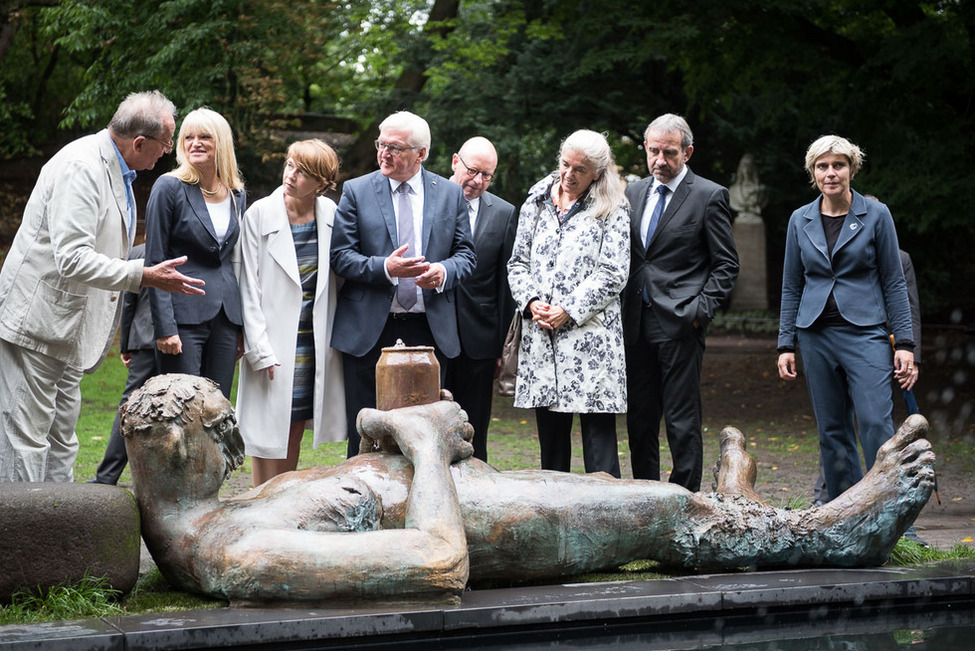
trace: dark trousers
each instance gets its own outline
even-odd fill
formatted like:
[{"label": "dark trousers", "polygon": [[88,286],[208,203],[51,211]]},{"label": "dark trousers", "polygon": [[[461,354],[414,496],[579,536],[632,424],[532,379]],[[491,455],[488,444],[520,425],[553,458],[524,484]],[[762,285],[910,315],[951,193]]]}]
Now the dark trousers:
[{"label": "dark trousers", "polygon": [[[124,440],[120,431],[120,414],[116,412],[111,431],[110,439],[103,458],[96,472],[95,483],[116,485],[127,463],[127,456]],[[156,359],[153,349],[131,350],[131,358],[129,363],[126,383],[119,402],[119,406],[125,403],[133,391],[137,390],[149,379],[157,374]]]},{"label": "dark trousers", "polygon": [[700,391],[700,381],[706,334],[701,330],[683,339],[671,339],[664,333],[650,307],[642,312],[640,340],[626,349],[628,401],[627,427],[633,474],[636,479],[660,480],[660,457],[659,434],[661,418],[665,420],[667,437],[674,465],[669,481],[695,492],[700,490],[703,464],[702,413]]},{"label": "dark trousers", "polygon": [[[587,473],[598,472],[606,472],[615,477],[620,478],[618,446],[615,424],[615,414],[611,413],[579,413],[582,433],[584,465]],[[546,408],[535,408],[540,450],[541,469],[569,472],[571,465],[571,431],[574,414],[570,413],[553,412]]]},{"label": "dark trousers", "polygon": [[[351,458],[359,453],[360,437],[356,428],[356,420],[359,413],[363,408],[375,408],[377,403],[376,396],[376,365],[384,347],[392,347],[399,338],[408,346],[435,346],[434,339],[426,318],[425,314],[410,315],[406,318],[395,318],[390,315],[376,345],[365,355],[361,357],[343,354],[343,373],[345,384],[348,440],[347,457]],[[441,369],[441,385],[443,385],[447,359],[438,350],[434,350]]]},{"label": "dark trousers", "polygon": [[178,325],[178,333],[181,339],[182,353],[175,355],[161,354],[157,348],[156,357],[160,373],[181,373],[209,378],[217,383],[225,397],[230,398],[237,356],[238,337],[242,327],[232,324],[222,309],[214,318],[201,324]]},{"label": "dark trousers", "polygon": [[462,352],[458,357],[447,360],[445,386],[452,394],[454,399],[467,412],[469,421],[474,429],[473,447],[475,457],[487,462],[487,434],[490,423],[497,359],[472,359]]}]

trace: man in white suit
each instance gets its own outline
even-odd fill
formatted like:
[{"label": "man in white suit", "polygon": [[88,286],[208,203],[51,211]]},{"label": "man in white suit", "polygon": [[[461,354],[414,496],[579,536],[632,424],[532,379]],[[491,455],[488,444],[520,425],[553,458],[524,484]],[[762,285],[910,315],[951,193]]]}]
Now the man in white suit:
[{"label": "man in white suit", "polygon": [[172,150],[176,107],[157,90],[129,95],[118,108],[107,129],[68,144],[44,166],[25,209],[22,223],[0,271],[0,481],[71,481],[79,443],[74,430],[81,406],[80,384],[83,372],[92,372],[106,356],[120,319],[120,291],[137,292],[142,285],[187,294],[202,294],[201,281],[184,276],[174,269],[186,259],[169,260],[147,268],[141,259],[127,260],[135,231],[136,209],[131,185],[137,170],[150,169],[163,154]]}]

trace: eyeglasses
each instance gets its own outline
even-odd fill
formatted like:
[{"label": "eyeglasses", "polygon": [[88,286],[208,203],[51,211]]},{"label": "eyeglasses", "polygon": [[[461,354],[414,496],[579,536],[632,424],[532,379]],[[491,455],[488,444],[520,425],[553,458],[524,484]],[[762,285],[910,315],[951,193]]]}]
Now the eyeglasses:
[{"label": "eyeglasses", "polygon": [[166,142],[153,136],[146,134],[142,134],[144,137],[155,141],[162,145],[165,153],[172,153],[174,146],[174,142],[172,141]]},{"label": "eyeglasses", "polygon": [[392,156],[397,156],[406,151],[418,149],[420,147],[410,146],[402,146],[382,141],[378,139],[374,141],[377,151],[381,151],[385,148]]},{"label": "eyeglasses", "polygon": [[458,154],[458,158],[467,170],[469,177],[475,178],[479,175],[481,175],[483,181],[486,183],[490,182],[495,174],[486,172],[485,171],[470,167]]}]

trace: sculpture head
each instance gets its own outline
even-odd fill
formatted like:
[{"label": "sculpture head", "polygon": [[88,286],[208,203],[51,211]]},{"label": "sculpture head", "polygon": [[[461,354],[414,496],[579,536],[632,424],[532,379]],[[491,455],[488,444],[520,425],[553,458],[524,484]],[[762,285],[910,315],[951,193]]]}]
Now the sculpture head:
[{"label": "sculpture head", "polygon": [[121,431],[126,440],[134,478],[150,468],[159,479],[154,482],[154,490],[160,488],[159,483],[168,481],[184,483],[190,478],[199,478],[201,485],[197,488],[218,489],[226,477],[244,461],[244,447],[232,406],[220,391],[217,384],[206,378],[180,374],[165,374],[149,379],[121,408]]}]

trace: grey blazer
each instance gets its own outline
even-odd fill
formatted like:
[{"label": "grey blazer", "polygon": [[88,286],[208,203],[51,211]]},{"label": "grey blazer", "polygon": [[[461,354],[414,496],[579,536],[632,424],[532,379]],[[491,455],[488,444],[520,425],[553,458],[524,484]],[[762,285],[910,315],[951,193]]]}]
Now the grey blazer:
[{"label": "grey blazer", "polygon": [[739,271],[739,264],[732,231],[728,189],[696,175],[688,168],[687,173],[675,191],[646,250],[641,239],[640,223],[653,177],[647,177],[630,185],[625,192],[631,206],[631,253],[630,276],[623,294],[624,339],[627,344],[635,343],[639,336],[644,284],[648,287],[650,298],[661,327],[668,336],[678,338],[689,336],[694,332],[695,320],[702,329],[711,321],[716,311],[730,296]]},{"label": "grey blazer", "polygon": [[[384,271],[384,259],[397,248],[396,222],[389,180],[379,171],[345,182],[337,210],[331,245],[331,261],[334,272],[345,279],[339,295],[331,345],[341,352],[359,357],[369,352],[377,343],[387,320],[395,291]],[[422,290],[428,323],[438,349],[448,358],[456,357],[460,352],[455,305],[455,288],[471,276],[476,262],[466,206],[460,186],[423,168],[422,175],[424,192],[422,240],[422,253],[428,262],[440,262],[445,266],[447,275],[444,291]]]}]

